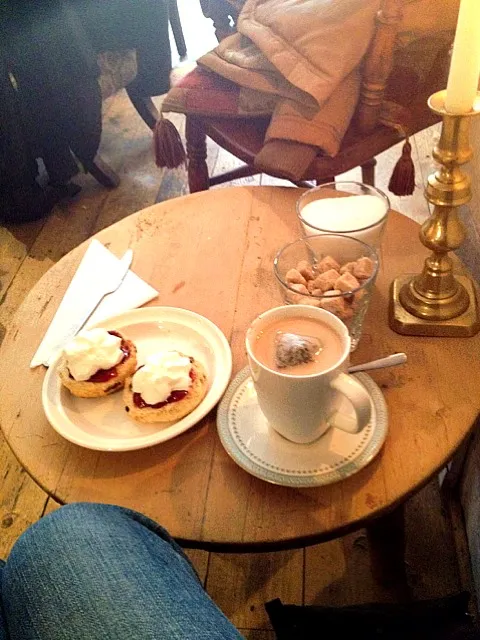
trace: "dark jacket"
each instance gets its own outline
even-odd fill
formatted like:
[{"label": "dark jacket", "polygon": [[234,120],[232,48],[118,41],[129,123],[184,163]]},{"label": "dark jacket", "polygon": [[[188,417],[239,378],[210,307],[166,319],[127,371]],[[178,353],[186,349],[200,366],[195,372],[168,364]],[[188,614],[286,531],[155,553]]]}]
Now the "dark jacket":
[{"label": "dark jacket", "polygon": [[0,4],[0,202],[7,200],[13,174],[16,184],[23,173],[23,185],[29,184],[36,172],[31,158],[43,158],[51,183],[66,183],[78,170],[78,164],[72,154],[80,161],[92,161],[97,151],[101,134],[101,99],[98,77],[97,54],[102,51],[135,48],[137,52],[138,74],[132,85],[140,95],[157,95],[168,91],[171,65],[167,7],[163,0],[4,0]]}]

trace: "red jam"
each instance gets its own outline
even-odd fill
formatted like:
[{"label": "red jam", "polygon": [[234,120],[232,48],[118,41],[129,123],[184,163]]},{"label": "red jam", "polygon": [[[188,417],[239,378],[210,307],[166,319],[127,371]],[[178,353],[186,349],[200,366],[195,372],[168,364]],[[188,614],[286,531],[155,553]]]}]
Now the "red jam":
[{"label": "red jam", "polygon": [[[185,398],[188,394],[188,390],[175,390],[177,391],[172,391],[167,400],[151,405],[145,402],[140,393],[133,393],[133,399],[134,403],[137,408],[150,408],[159,409],[167,405],[172,403],[177,402]],[[192,368],[189,373],[189,376],[193,382],[196,377],[195,371]]]},{"label": "red jam", "polygon": [[[127,342],[123,338],[121,343],[120,348],[124,355],[121,361],[116,365],[106,370],[100,369],[92,376],[87,380],[90,382],[102,383],[107,382],[112,379],[116,377],[118,373],[117,367],[125,361],[130,355],[130,349]],[[108,333],[122,339],[121,335],[114,331],[109,331]]]}]

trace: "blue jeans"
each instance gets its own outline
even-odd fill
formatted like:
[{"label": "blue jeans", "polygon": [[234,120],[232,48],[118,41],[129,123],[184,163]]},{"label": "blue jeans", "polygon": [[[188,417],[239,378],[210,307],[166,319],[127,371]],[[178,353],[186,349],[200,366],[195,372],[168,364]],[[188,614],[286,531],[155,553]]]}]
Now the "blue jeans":
[{"label": "blue jeans", "polygon": [[35,523],[18,539],[7,561],[0,570],[1,599],[0,640],[235,640],[242,638],[205,592],[192,566],[180,548],[161,527],[141,514],[116,506],[82,503],[63,507]]}]

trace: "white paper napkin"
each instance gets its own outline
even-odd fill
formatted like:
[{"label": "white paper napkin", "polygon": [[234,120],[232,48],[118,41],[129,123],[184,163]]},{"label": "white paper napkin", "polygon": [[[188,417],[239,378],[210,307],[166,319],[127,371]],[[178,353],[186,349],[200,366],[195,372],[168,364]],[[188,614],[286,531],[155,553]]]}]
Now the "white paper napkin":
[{"label": "white paper napkin", "polygon": [[[31,369],[38,366],[48,360],[62,336],[68,334],[68,328],[79,315],[85,302],[89,295],[95,295],[102,283],[102,274],[107,275],[109,270],[118,268],[119,259],[97,240],[93,239],[89,246],[41,343],[30,364]],[[130,270],[118,289],[104,298],[94,312],[85,326],[88,327],[113,315],[139,307],[157,296],[158,292]]]}]

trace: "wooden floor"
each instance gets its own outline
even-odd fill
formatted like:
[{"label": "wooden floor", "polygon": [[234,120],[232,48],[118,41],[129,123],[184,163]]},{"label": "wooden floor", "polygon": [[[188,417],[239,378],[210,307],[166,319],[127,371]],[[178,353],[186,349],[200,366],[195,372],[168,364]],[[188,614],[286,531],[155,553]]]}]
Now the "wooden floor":
[{"label": "wooden floor", "polygon": [[[97,231],[154,202],[158,196],[163,199],[185,193],[185,171],[181,170],[165,174],[154,166],[151,147],[151,134],[131,106],[125,94],[120,93],[104,105],[104,132],[100,153],[122,177],[120,187],[110,191],[101,187],[89,176],[80,176],[77,181],[83,188],[78,197],[57,207],[46,220],[21,226],[0,227],[0,345],[13,314],[31,288],[46,271],[67,252]],[[370,556],[364,532],[359,531],[344,538],[305,549],[279,553],[231,555],[193,551],[189,552],[209,593],[235,625],[250,639],[265,640],[273,638],[263,605],[267,600],[279,597],[286,603],[319,603],[337,605],[374,601],[395,601],[399,590],[383,588],[372,575]],[[460,576],[450,523],[441,502],[437,483],[435,479],[408,502],[406,511],[407,525],[407,571],[409,584],[414,598],[429,598],[448,594],[460,589]],[[15,540],[27,526],[54,508],[54,504],[17,463],[4,443],[0,448],[0,557],[5,558]],[[422,186],[431,167],[430,155],[435,131],[429,130],[413,139],[417,189],[411,198],[392,198],[392,207],[419,221],[428,216],[428,208],[422,194]],[[218,173],[238,165],[233,157],[212,144],[208,147],[210,171]],[[377,185],[385,189],[393,165],[399,156],[400,148],[394,148],[379,158]],[[251,184],[282,184],[266,175],[236,182]],[[174,121],[182,129],[183,117],[177,116]],[[348,177],[361,177],[355,170]]]}]

